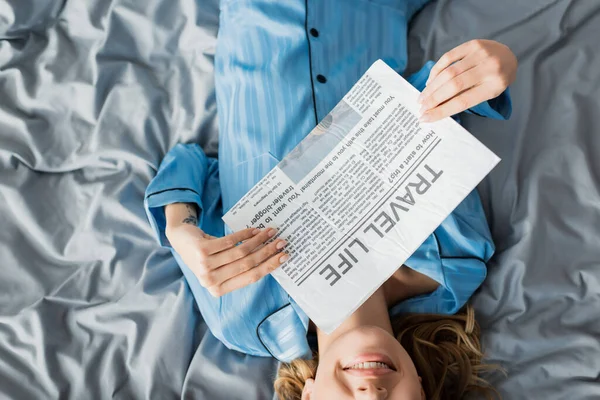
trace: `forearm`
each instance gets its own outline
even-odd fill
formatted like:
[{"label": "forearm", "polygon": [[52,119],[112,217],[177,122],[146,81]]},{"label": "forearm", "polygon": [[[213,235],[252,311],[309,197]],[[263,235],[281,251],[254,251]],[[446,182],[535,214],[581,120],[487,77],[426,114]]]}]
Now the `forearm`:
[{"label": "forearm", "polygon": [[[222,236],[223,226],[220,217],[222,213],[220,207],[220,190],[218,176],[218,163],[216,159],[208,158],[198,145],[187,145],[177,144],[164,158],[156,175],[146,190],[144,205],[151,225],[161,245],[171,247],[166,234],[167,225],[182,225],[184,220],[190,215],[190,211],[195,210],[195,214],[191,213],[191,218],[196,217],[194,226],[202,227],[203,231],[216,236]],[[193,204],[192,210],[188,210],[184,204]],[[181,204],[172,208],[166,205],[177,203]],[[191,225],[194,220],[188,219],[185,225]],[[167,207],[170,210],[167,221]]]},{"label": "forearm", "polygon": [[198,208],[196,204],[192,203],[173,203],[165,206],[165,212],[166,222],[167,228],[184,224],[190,224],[196,226],[198,225]]}]

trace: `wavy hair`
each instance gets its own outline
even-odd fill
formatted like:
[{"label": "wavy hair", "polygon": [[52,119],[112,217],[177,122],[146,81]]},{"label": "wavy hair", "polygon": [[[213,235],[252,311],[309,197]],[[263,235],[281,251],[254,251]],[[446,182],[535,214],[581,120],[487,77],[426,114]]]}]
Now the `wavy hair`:
[{"label": "wavy hair", "polygon": [[[473,306],[467,305],[462,312],[455,315],[415,314],[404,315],[392,322],[398,340],[410,355],[422,380],[422,384],[427,400],[458,400],[471,393],[483,395],[488,399],[500,399],[500,394],[482,377],[483,373],[499,370],[499,366],[482,363],[483,354],[480,341],[480,328],[475,319]],[[302,393],[306,380],[315,377],[318,364],[318,355],[311,360],[298,359],[281,366],[274,384],[276,392],[280,400],[301,400]]]}]

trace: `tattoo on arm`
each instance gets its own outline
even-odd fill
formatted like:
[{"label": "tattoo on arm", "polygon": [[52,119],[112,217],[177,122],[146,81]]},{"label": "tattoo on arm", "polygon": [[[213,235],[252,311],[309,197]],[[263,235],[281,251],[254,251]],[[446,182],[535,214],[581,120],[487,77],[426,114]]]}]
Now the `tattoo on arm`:
[{"label": "tattoo on arm", "polygon": [[198,225],[197,210],[195,206],[190,204],[186,204],[186,208],[188,212],[188,216],[184,219],[183,219],[182,223],[189,224],[196,226]]}]

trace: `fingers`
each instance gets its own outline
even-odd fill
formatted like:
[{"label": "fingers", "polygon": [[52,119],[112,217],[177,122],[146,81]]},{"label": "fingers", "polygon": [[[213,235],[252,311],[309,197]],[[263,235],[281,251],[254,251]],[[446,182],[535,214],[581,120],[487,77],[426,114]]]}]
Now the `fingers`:
[{"label": "fingers", "polygon": [[[287,243],[283,240],[278,240],[263,246],[263,244],[277,234],[275,229],[270,228],[265,230],[250,230],[250,233],[241,231],[220,239],[208,240],[203,245],[201,256],[197,259],[197,263],[193,264],[193,270],[201,285],[209,290],[213,295],[218,296],[243,287],[240,282],[257,280],[270,272],[286,260],[276,262],[270,259],[284,248]],[[257,273],[249,273],[268,262],[269,268],[263,266]],[[219,242],[215,247],[206,247],[211,242]],[[250,237],[240,243],[239,240],[250,235]],[[214,254],[214,249],[225,249]],[[244,275],[244,279],[236,279],[236,277]],[[232,280],[225,288],[221,287],[226,283]],[[279,254],[277,260],[284,256]],[[235,287],[235,289],[226,289],[229,287]],[[232,244],[234,247],[226,247]]]},{"label": "fingers", "polygon": [[432,122],[444,117],[453,115],[450,111],[457,113],[461,112],[482,102],[496,97],[505,90],[512,80],[516,69],[516,59],[508,47],[497,42],[486,40],[473,40],[452,50],[444,55],[432,69],[427,85],[419,97],[419,101],[422,105],[420,122]]},{"label": "fingers", "polygon": [[479,70],[475,68],[468,69],[467,71],[457,75],[454,75],[454,71],[446,72],[456,65],[463,63],[461,62],[450,67],[439,76],[434,83],[446,76],[449,78],[442,85],[435,85],[438,87],[430,92],[422,102],[421,113],[422,114],[455,97],[461,93],[477,85],[481,82],[481,78]]},{"label": "fingers", "polygon": [[232,248],[241,242],[251,238],[262,232],[259,229],[249,228],[231,234],[224,237],[208,241],[204,244],[206,249],[207,255],[211,255],[222,251],[228,249]]},{"label": "fingers", "polygon": [[206,287],[218,286],[219,285],[235,276],[242,274],[256,267],[283,249],[287,243],[283,240],[277,240],[244,257],[233,262],[210,271],[205,278],[206,278],[203,283],[201,279],[201,284]]},{"label": "fingers", "polygon": [[[280,253],[287,243],[283,240],[276,240],[271,243],[264,244],[276,235],[277,231],[273,229],[262,230],[258,229],[247,229],[227,236],[223,238],[215,238],[206,234],[196,226],[182,224],[172,229],[169,240],[186,265],[191,268],[201,285],[217,296],[246,285],[241,282],[254,282],[270,272],[286,261],[288,256]],[[227,282],[226,286],[221,288]]]},{"label": "fingers", "polygon": [[[249,255],[253,252],[260,246],[271,238],[276,234],[276,229],[270,228],[259,232],[259,233],[238,245],[215,254],[213,253],[208,259],[206,264],[209,269],[217,268],[241,259]],[[228,238],[226,237],[222,239]]]},{"label": "fingers", "polygon": [[220,285],[208,288],[209,292],[216,297],[221,296],[232,291],[242,288],[256,282],[265,276],[272,272],[289,259],[289,255],[280,253],[274,255],[267,260],[256,267],[242,273],[224,282]]},{"label": "fingers", "polygon": [[430,80],[425,88],[419,96],[418,101],[423,104],[441,87],[456,78],[476,67],[479,60],[476,55],[468,55],[466,58],[451,65],[439,73],[436,78]]},{"label": "fingers", "polygon": [[421,122],[433,122],[458,113],[464,110],[474,106],[480,103],[486,99],[488,91],[484,85],[478,85],[464,92],[444,103],[426,112],[421,118]]},{"label": "fingers", "polygon": [[429,78],[426,84],[427,85],[435,79],[441,72],[447,68],[452,64],[462,59],[472,52],[475,45],[476,45],[476,41],[470,41],[456,47],[443,55],[434,66],[431,70]]}]

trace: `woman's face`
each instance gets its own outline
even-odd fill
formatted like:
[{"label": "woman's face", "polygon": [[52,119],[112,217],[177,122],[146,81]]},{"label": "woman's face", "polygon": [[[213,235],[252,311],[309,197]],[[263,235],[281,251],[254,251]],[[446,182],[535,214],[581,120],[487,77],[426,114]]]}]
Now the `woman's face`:
[{"label": "woman's face", "polygon": [[302,400],[336,399],[378,399],[425,400],[420,378],[410,357],[398,341],[391,335],[383,329],[372,326],[363,326],[351,330],[343,334],[330,344],[325,352],[319,355],[319,364],[315,380],[309,379],[306,384],[303,393]]}]

